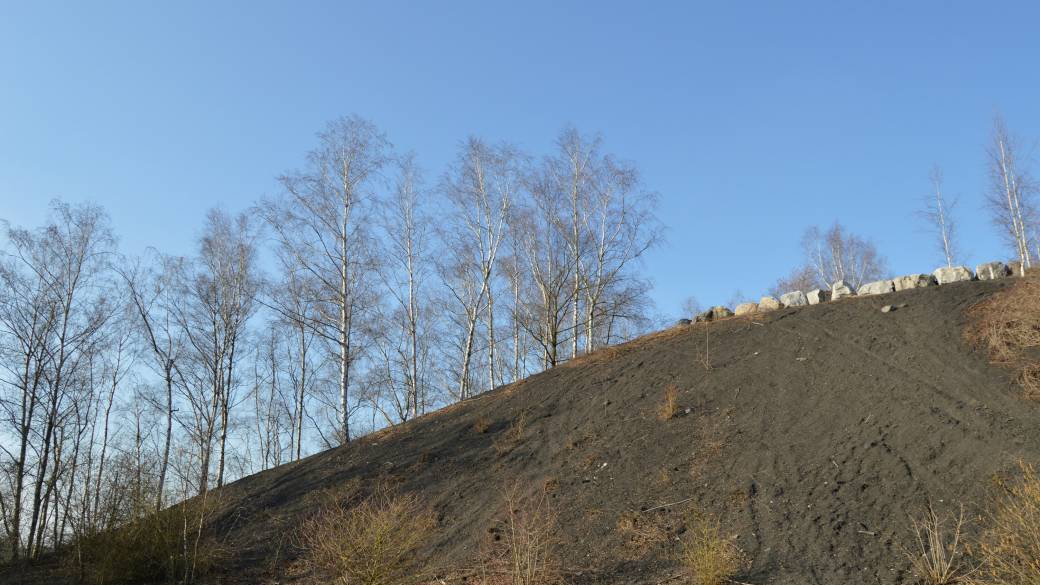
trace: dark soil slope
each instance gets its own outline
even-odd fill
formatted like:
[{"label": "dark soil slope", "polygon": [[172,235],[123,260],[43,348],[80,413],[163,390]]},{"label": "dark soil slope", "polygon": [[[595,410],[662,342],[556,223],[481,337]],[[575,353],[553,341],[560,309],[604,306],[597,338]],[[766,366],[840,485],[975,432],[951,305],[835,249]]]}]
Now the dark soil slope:
[{"label": "dark soil slope", "polygon": [[[472,565],[481,542],[502,512],[503,489],[518,482],[528,490],[549,490],[562,530],[561,555],[574,583],[658,583],[675,574],[685,515],[691,507],[718,515],[752,560],[752,567],[739,581],[776,584],[901,583],[911,580],[901,546],[909,544],[908,513],[920,512],[930,500],[940,510],[977,512],[993,493],[993,479],[1012,469],[1019,458],[1040,462],[1040,404],[1023,400],[1009,376],[963,342],[964,309],[1014,281],[954,284],[675,328],[600,352],[400,427],[240,481],[225,489],[226,511],[220,522],[236,555],[223,581],[285,582],[294,552],[289,537],[300,518],[314,509],[318,491],[359,480],[394,479],[404,491],[418,490],[436,510],[440,528],[426,552],[428,565],[448,572]],[[670,384],[678,388],[679,415],[660,421],[657,411]],[[522,416],[525,428],[514,441],[509,430]],[[906,304],[883,314],[883,304]]]}]

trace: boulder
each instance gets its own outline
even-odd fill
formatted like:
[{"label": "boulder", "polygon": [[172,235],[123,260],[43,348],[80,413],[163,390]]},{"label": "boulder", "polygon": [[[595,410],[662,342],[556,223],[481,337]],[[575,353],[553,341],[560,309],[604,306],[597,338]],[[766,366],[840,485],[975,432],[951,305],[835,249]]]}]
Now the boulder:
[{"label": "boulder", "polygon": [[710,310],[711,314],[711,319],[714,320],[733,316],[734,314],[728,307],[722,306],[715,306]]},{"label": "boulder", "polygon": [[829,301],[831,297],[831,293],[829,290],[819,289],[810,290],[806,295],[807,299],[809,305],[815,305]]},{"label": "boulder", "polygon": [[899,291],[938,285],[936,277],[931,274],[912,274],[901,276],[894,279],[894,290]]},{"label": "boulder", "polygon": [[792,291],[794,292],[789,292],[782,295],[779,300],[782,305],[786,307],[795,307],[808,305],[808,300],[805,294],[801,291]]},{"label": "boulder", "polygon": [[736,306],[734,310],[735,315],[739,316],[741,315],[750,314],[758,312],[759,308],[758,304],[752,302],[750,303],[743,303]]},{"label": "boulder", "polygon": [[759,311],[765,312],[775,310],[781,308],[780,301],[774,297],[770,296],[762,296],[758,304]]},{"label": "boulder", "polygon": [[679,319],[676,323],[676,326],[684,326],[689,325],[693,322],[691,320],[686,318],[681,318],[683,319]]},{"label": "boulder", "polygon": [[1007,265],[1010,271],[1012,276],[1022,276],[1022,262],[1019,260],[1015,260],[1007,263]]},{"label": "boulder", "polygon": [[969,281],[973,279],[972,271],[968,268],[963,266],[956,266],[954,267],[942,267],[935,270],[933,274],[940,285],[961,281]]},{"label": "boulder", "polygon": [[854,296],[856,293],[850,285],[843,280],[839,280],[831,285],[831,296],[832,300],[837,300],[846,296]]},{"label": "boulder", "polygon": [[724,306],[716,306],[695,316],[694,321],[697,322],[708,322],[727,317],[733,316],[733,312],[728,308]]},{"label": "boulder", "polygon": [[893,280],[882,280],[868,283],[861,285],[857,291],[857,295],[863,296],[867,295],[886,294],[884,293],[894,292],[895,288]]},{"label": "boulder", "polygon": [[997,261],[980,264],[976,268],[976,275],[979,280],[992,280],[1004,278],[1011,275],[1011,270],[1004,263]]}]

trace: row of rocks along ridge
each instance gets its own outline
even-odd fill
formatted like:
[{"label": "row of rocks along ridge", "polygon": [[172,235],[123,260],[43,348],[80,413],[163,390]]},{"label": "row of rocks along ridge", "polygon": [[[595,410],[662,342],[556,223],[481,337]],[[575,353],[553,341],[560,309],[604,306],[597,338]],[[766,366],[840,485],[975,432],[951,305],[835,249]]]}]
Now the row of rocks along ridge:
[{"label": "row of rocks along ridge", "polygon": [[1004,278],[1013,275],[1013,269],[1002,262],[996,261],[978,265],[973,273],[970,268],[963,266],[942,267],[929,274],[912,274],[890,279],[866,283],[855,289],[845,281],[840,280],[832,284],[829,290],[823,289],[815,289],[807,292],[794,291],[783,294],[778,298],[771,296],[763,296],[758,303],[751,302],[740,304],[733,309],[723,306],[715,306],[695,316],[693,320],[680,318],[679,324],[711,321],[736,315],[743,315],[771,311],[786,307],[797,307],[817,304],[850,296],[862,296],[882,294],[910,289],[942,285],[958,281],[989,280]]}]

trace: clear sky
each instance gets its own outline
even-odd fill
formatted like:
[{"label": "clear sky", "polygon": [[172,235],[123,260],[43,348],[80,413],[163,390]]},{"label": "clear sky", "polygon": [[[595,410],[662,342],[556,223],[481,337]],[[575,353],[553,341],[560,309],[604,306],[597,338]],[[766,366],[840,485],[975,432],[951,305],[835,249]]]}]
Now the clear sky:
[{"label": "clear sky", "polygon": [[543,153],[566,123],[604,136],[607,149],[638,164],[647,186],[661,194],[660,218],[669,226],[668,243],[647,259],[660,311],[673,314],[691,293],[707,304],[726,301],[735,290],[758,296],[799,261],[798,241],[805,226],[839,221],[874,240],[896,272],[930,271],[940,262],[913,211],[929,189],[928,168],[943,165],[949,193],[961,195],[960,222],[969,263],[1008,256],[979,207],[986,180],[984,149],[996,110],[1030,143],[1040,136],[1039,9],[1030,2],[572,2],[419,1],[403,2],[15,2],[0,0],[0,217],[25,226],[41,222],[49,199],[94,200],[108,209],[127,252],[154,246],[171,253],[189,253],[208,206],[238,210],[276,189],[274,176],[298,165],[326,120],[354,112],[380,125],[400,150],[414,150],[430,176],[439,174],[461,140],[471,133]]}]

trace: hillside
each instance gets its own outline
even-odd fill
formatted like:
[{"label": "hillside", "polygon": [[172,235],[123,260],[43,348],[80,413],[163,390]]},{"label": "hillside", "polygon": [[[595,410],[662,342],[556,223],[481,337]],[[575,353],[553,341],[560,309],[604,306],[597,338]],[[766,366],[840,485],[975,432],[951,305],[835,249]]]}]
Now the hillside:
[{"label": "hillside", "polygon": [[[293,531],[327,491],[356,480],[392,482],[403,492],[418,492],[436,510],[438,526],[422,557],[443,576],[465,573],[503,513],[502,494],[511,485],[549,493],[563,533],[559,550],[571,584],[647,584],[664,582],[676,573],[676,554],[690,507],[718,515],[753,563],[740,582],[783,585],[911,582],[901,545],[910,545],[908,514],[920,512],[930,500],[939,510],[979,513],[992,493],[992,479],[1013,469],[1018,458],[1040,462],[1040,404],[1024,400],[1007,372],[992,365],[963,341],[964,310],[1013,281],[959,283],[677,327],[590,356],[349,445],[240,480],[224,489],[217,525],[233,555],[212,583],[302,582],[314,577],[294,567]],[[677,386],[679,413],[668,421],[657,417],[667,386]],[[900,308],[885,314],[878,309],[890,303]]]}]

